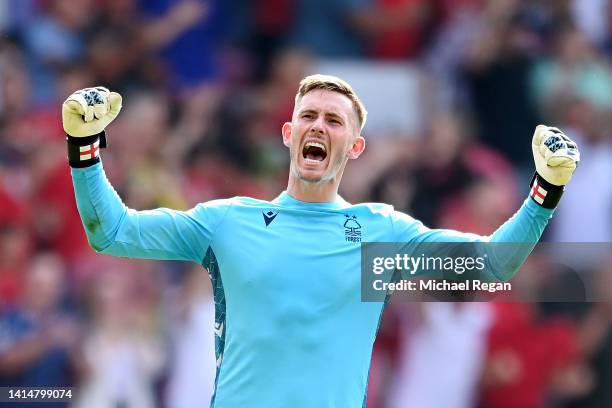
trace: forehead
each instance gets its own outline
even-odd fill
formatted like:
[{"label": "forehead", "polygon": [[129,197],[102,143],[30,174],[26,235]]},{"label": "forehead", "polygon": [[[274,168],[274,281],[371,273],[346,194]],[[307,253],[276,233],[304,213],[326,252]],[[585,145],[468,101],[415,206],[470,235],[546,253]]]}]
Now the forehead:
[{"label": "forehead", "polygon": [[296,112],[307,110],[312,110],[327,113],[334,113],[346,117],[346,118],[351,117],[351,114],[356,114],[354,111],[352,101],[347,96],[337,92],[325,90],[314,90],[309,92],[299,99],[295,107]]}]

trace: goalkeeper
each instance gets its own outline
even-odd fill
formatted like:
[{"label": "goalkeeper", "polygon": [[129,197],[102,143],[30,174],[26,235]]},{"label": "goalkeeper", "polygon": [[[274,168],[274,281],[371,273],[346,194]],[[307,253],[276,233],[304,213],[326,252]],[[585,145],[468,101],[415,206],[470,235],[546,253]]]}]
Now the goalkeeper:
[{"label": "goalkeeper", "polygon": [[385,204],[349,204],[337,192],[347,161],[360,157],[366,145],[361,133],[366,120],[365,108],[349,84],[334,76],[312,75],[300,81],[291,122],[282,125],[282,139],[291,156],[287,190],[271,201],[240,197],[202,203],[185,212],[163,209],[136,211],[126,207],[108,181],[98,152],[105,144],[105,129],[121,111],[122,97],[101,87],[79,90],[67,98],[63,105],[63,125],[67,134],[68,154],[79,212],[90,243],[97,252],[125,257],[193,261],[208,268],[213,284],[216,307],[216,341],[217,373],[212,408],[272,407],[361,407],[365,404],[370,358],[384,302],[360,302],[360,242],[511,242],[530,243],[514,258],[494,267],[505,280],[515,273],[540,237],[577,165],[579,154],[575,144],[557,129],[540,125],[535,130],[532,145],[536,169],[530,194],[516,213],[489,237],[448,230],[434,230]]}]

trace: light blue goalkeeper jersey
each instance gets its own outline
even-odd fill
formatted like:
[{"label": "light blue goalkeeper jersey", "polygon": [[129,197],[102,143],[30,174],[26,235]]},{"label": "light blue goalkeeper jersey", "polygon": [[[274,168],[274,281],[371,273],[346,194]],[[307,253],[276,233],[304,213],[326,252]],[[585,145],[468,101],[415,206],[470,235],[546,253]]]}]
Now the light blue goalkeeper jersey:
[{"label": "light blue goalkeeper jersey", "polygon": [[[303,408],[357,408],[365,405],[370,358],[384,303],[360,301],[360,242],[446,242],[479,241],[537,243],[552,213],[528,198],[516,214],[488,238],[446,230],[431,230],[419,222],[385,204],[350,204],[339,197],[335,202],[313,203],[298,201],[285,192],[271,202],[242,197],[206,202],[186,212],[163,209],[137,211],[126,208],[108,181],[100,163],[84,169],[71,169],[78,207],[91,246],[98,252],[133,258],[197,261],[209,270],[213,282],[216,307],[216,339],[217,375],[215,392],[211,405],[216,408]],[[531,251],[527,248],[512,265],[502,266],[510,276]]]}]

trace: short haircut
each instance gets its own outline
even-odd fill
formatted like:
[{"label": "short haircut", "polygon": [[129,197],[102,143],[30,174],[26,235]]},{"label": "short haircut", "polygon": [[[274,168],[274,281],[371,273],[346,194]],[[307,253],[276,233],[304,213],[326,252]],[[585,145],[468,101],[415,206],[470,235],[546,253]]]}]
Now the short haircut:
[{"label": "short haircut", "polygon": [[296,106],[301,98],[306,94],[314,90],[325,90],[339,93],[348,97],[352,102],[353,106],[358,118],[359,129],[362,130],[365,124],[367,117],[367,112],[363,104],[351,86],[345,81],[335,76],[316,74],[305,77],[301,81],[295,99]]}]

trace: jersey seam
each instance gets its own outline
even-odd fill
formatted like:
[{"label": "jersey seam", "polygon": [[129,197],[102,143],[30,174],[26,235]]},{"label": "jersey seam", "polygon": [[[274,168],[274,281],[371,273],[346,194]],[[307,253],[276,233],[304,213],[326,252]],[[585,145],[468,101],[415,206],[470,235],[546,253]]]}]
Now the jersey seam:
[{"label": "jersey seam", "polygon": [[[234,204],[234,199],[229,199],[231,200],[227,200],[231,203],[227,206],[227,208],[225,212],[218,222],[211,234],[211,239],[210,241],[209,246],[212,250],[213,243],[214,243],[216,238],[216,234],[221,225],[227,216],[227,215],[233,206]],[[206,257],[206,251],[207,253],[208,248],[204,251],[204,255],[201,258],[201,262],[199,263],[203,265],[203,264]]]},{"label": "jersey seam", "polygon": [[[204,262],[206,259],[208,251],[210,250],[217,263],[216,273],[221,281],[223,281],[221,274],[221,268],[216,257],[213,247],[216,237],[216,233],[232,208],[236,199],[233,198],[228,200],[230,202],[225,212],[215,227],[212,233],[210,242],[208,247],[205,251],[200,263],[205,269],[209,269],[204,266]],[[221,363],[217,369],[217,372],[215,378],[215,384],[214,391],[210,406],[212,408],[217,407],[217,402],[216,398],[218,389],[218,382],[221,376],[221,370],[223,366],[223,361],[225,358],[225,340],[227,336],[228,329],[227,322],[227,306],[225,306],[225,315],[224,319],[225,329],[223,335],[223,339],[224,343],[223,348],[223,355]],[[224,292],[224,302],[227,304],[227,296]],[[217,307],[215,302],[215,312]],[[213,289],[213,297],[214,295],[214,287]],[[221,289],[225,292],[225,288]]]},{"label": "jersey seam", "polygon": [[[221,289],[223,292],[224,313],[223,322],[225,326],[224,332],[222,334],[222,338],[220,337],[219,341],[223,340],[223,346],[221,362],[216,370],[214,385],[214,391],[211,400],[210,408],[215,408],[217,405],[218,386],[221,376],[222,369],[225,358],[225,348],[228,329],[227,303],[227,299],[221,275],[221,267],[220,267],[214,251],[210,246],[206,252],[205,258],[203,259],[202,266],[209,271],[213,285],[215,285],[217,279],[221,280]],[[212,258],[214,258],[216,267],[212,271],[203,265],[209,252],[210,252]],[[216,321],[217,303],[215,298],[216,294],[215,288],[213,286],[213,295],[215,306],[215,323]],[[216,277],[217,278],[213,278],[213,271]],[[216,354],[215,356],[216,360],[218,357]],[[216,344],[215,346],[215,353],[216,351]]]}]

